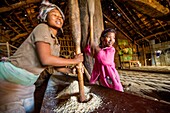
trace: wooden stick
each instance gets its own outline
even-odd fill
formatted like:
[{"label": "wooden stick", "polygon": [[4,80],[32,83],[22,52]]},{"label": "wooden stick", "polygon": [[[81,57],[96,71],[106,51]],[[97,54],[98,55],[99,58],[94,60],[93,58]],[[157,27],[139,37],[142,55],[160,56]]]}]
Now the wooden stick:
[{"label": "wooden stick", "polygon": [[7,50],[8,59],[10,57],[10,53],[9,44],[10,43],[6,42]]},{"label": "wooden stick", "polygon": [[83,64],[85,74],[88,80],[89,82],[91,77],[91,76],[84,65]]},{"label": "wooden stick", "polygon": [[87,0],[88,6],[90,17],[90,42],[93,43],[94,42],[94,38],[92,37],[94,37],[93,32],[93,18],[95,9],[95,5],[93,4],[95,4],[95,0]]},{"label": "wooden stick", "polygon": [[[71,26],[73,39],[75,43],[76,49],[76,54],[82,53],[81,52],[80,44],[81,40],[81,31],[80,16],[79,9],[78,0],[69,0],[68,2],[69,6],[68,4],[69,8],[69,21]],[[79,63],[78,66],[80,68],[77,68],[78,73],[79,89],[80,97],[80,101],[82,102],[86,100],[84,90],[84,83],[82,69],[82,63]]]}]

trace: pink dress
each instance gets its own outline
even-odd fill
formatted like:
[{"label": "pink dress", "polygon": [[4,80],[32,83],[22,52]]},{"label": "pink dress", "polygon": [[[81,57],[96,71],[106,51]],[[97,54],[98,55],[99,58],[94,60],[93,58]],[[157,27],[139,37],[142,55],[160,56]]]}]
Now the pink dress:
[{"label": "pink dress", "polygon": [[[92,84],[95,84],[97,80],[99,80],[101,84],[102,85],[109,88],[120,91],[123,91],[123,89],[122,85],[120,81],[119,75],[115,67],[114,59],[115,49],[114,47],[105,47],[107,48],[103,48],[96,54],[95,55],[95,62],[92,73],[90,80],[91,85]],[[86,53],[90,53],[90,46],[87,46],[85,53],[86,51]]]}]

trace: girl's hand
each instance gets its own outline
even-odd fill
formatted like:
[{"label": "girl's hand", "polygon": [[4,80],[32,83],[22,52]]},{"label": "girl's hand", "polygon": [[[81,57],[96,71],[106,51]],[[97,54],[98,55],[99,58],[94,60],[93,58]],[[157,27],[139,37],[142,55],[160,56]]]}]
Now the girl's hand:
[{"label": "girl's hand", "polygon": [[92,54],[94,57],[94,54],[98,53],[101,49],[94,41],[92,44],[91,42],[91,48]]},{"label": "girl's hand", "polygon": [[[71,69],[69,71],[71,72],[67,73],[67,75],[72,76],[76,76],[77,78],[77,69],[81,68],[78,66],[76,66],[68,69]],[[84,66],[82,64],[81,71],[83,74],[84,72]]]},{"label": "girl's hand", "polygon": [[66,73],[64,74],[71,76],[77,77],[76,70],[76,68],[66,68]]},{"label": "girl's hand", "polygon": [[55,68],[57,71],[62,73],[66,75],[73,76],[77,77],[76,70],[75,66],[74,68],[64,67],[66,68]]},{"label": "girl's hand", "polygon": [[92,43],[91,44],[91,48],[95,49],[98,45],[94,42]]},{"label": "girl's hand", "polygon": [[77,77],[76,68],[74,68],[76,67],[72,68],[70,72],[65,75],[67,75]]}]

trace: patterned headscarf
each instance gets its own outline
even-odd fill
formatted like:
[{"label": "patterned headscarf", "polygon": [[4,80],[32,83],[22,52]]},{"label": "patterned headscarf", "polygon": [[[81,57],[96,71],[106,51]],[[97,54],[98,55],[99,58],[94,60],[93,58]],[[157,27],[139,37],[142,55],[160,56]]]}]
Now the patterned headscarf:
[{"label": "patterned headscarf", "polygon": [[61,14],[64,21],[65,19],[65,17],[63,13],[59,7],[54,4],[53,4],[48,1],[44,0],[41,4],[39,14],[37,18],[42,22],[46,22],[46,18],[48,13],[49,12],[53,9],[56,8]]}]

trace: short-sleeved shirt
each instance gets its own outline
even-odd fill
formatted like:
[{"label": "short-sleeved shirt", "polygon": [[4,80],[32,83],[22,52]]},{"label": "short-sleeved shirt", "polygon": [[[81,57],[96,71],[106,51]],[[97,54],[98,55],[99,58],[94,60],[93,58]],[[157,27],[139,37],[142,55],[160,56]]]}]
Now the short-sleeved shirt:
[{"label": "short-sleeved shirt", "polygon": [[17,50],[10,58],[12,64],[16,66],[26,70],[36,75],[39,75],[46,67],[42,65],[38,57],[36,49],[35,43],[41,41],[47,43],[51,44],[50,45],[51,50],[51,54],[55,56],[59,56],[60,48],[60,46],[57,39],[52,33],[49,28],[47,24],[43,23],[42,23],[38,25],[37,25],[28,37],[21,45]]}]

